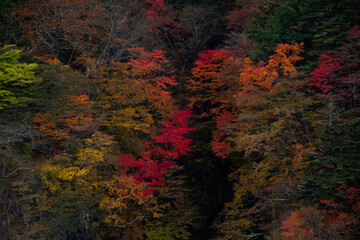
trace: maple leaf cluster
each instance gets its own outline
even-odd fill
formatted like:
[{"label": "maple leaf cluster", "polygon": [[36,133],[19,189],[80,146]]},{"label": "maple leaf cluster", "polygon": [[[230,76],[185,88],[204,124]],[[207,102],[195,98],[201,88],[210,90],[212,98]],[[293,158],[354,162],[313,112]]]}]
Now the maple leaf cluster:
[{"label": "maple leaf cluster", "polygon": [[134,179],[137,184],[149,186],[140,194],[144,194],[150,197],[156,189],[156,186],[164,185],[164,174],[177,164],[175,160],[191,151],[190,147],[192,140],[184,136],[188,134],[194,129],[188,127],[187,122],[191,117],[191,112],[189,108],[188,110],[181,111],[171,116],[172,120],[164,123],[164,127],[159,132],[159,134],[146,143],[144,151],[139,157],[134,156],[131,154],[125,154],[118,159],[120,166],[124,168],[123,176],[128,176]]}]

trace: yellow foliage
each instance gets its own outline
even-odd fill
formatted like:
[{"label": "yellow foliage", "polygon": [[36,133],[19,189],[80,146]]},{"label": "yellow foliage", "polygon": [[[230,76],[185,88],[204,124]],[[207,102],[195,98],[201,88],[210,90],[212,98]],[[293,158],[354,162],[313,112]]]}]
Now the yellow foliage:
[{"label": "yellow foliage", "polygon": [[141,206],[141,212],[137,213],[137,217],[140,220],[144,218],[145,214],[151,213],[153,217],[158,217],[162,216],[162,212],[166,205],[159,205],[156,198],[150,197],[143,191],[147,189],[147,184],[140,184],[136,182],[133,178],[125,176],[115,176],[110,180],[101,182],[100,185],[103,189],[106,194],[102,196],[104,196],[100,201],[99,205],[107,214],[104,221],[106,224],[113,225],[121,225],[126,223],[127,221],[124,216],[124,212],[128,211],[130,207],[132,208],[135,206]]},{"label": "yellow foliage", "polygon": [[91,138],[85,140],[86,147],[79,150],[78,155],[77,161],[79,161],[86,164],[93,164],[103,162],[107,159],[105,159],[106,154],[107,154],[111,153],[112,149],[112,145],[113,145],[117,142],[113,141],[111,137],[105,134],[98,131],[96,131],[92,136]]},{"label": "yellow foliage", "polygon": [[106,123],[106,125],[111,126],[119,126],[130,129],[140,131],[147,133],[149,133],[149,129],[151,128],[154,123],[154,121],[152,115],[150,114],[150,110],[142,106],[137,106],[135,107],[130,107],[113,112],[110,113],[110,118]]}]

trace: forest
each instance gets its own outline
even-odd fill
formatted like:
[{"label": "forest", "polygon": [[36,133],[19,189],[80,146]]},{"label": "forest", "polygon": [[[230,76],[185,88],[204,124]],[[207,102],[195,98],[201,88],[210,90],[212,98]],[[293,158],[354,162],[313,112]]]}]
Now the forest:
[{"label": "forest", "polygon": [[356,240],[360,238],[360,0],[63,0],[0,0],[0,240]]}]

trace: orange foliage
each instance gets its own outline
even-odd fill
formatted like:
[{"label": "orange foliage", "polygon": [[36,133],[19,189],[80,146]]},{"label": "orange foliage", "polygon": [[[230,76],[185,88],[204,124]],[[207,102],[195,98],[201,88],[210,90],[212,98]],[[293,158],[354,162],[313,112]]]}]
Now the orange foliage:
[{"label": "orange foliage", "polygon": [[91,100],[89,100],[87,95],[72,95],[66,96],[62,95],[58,96],[59,104],[54,110],[41,113],[37,113],[32,120],[34,124],[34,128],[42,132],[44,136],[48,136],[58,140],[68,139],[74,137],[71,135],[78,133],[86,131],[91,127],[94,122],[94,111],[91,109],[93,104]]},{"label": "orange foliage", "polygon": [[67,56],[70,59],[66,59],[67,64],[72,63],[76,58],[76,64],[85,66],[89,73],[97,64],[97,55],[102,47],[100,43],[104,44],[110,38],[106,32],[107,22],[105,10],[98,1],[94,0],[38,0],[30,0],[28,1],[18,1],[17,12],[20,19],[21,27],[26,34],[25,36],[32,44],[33,49],[41,54],[46,53],[54,53],[59,56],[70,50],[71,54]]},{"label": "orange foliage", "polygon": [[[85,37],[87,35],[92,35],[100,32],[98,27],[102,23],[105,9],[102,8],[100,4],[93,0],[77,0],[69,1],[49,0],[35,1],[31,0],[18,7],[17,11],[19,15],[25,17],[25,21],[22,23],[22,27],[30,32],[29,37],[44,39],[45,35],[44,36],[41,30],[43,30],[54,33],[54,31],[62,31],[66,40],[71,41],[87,42],[90,43],[90,39]],[[82,31],[74,31],[74,28],[78,29],[82,29]]]},{"label": "orange foliage", "polygon": [[303,58],[298,55],[302,52],[303,44],[294,43],[292,44],[279,44],[275,49],[275,54],[270,57],[267,65],[261,62],[254,64],[250,58],[239,59],[236,63],[239,67],[239,71],[240,75],[239,80],[239,91],[237,95],[237,102],[239,106],[250,106],[260,101],[264,101],[265,96],[264,95],[267,91],[272,90],[276,87],[280,77],[291,75],[297,72],[293,64]]},{"label": "orange foliage", "polygon": [[[241,118],[234,122],[233,127],[237,133],[236,141],[241,149],[248,153],[262,149],[265,150],[264,140],[276,136],[279,132],[281,128],[286,128],[285,124],[290,122],[292,112],[285,108],[281,110],[275,107],[272,112],[262,113],[270,96],[276,94],[276,90],[285,77],[296,74],[294,63],[302,58],[298,55],[301,53],[303,44],[294,44],[279,44],[275,50],[275,54],[271,55],[267,64],[263,62],[255,63],[249,58],[240,58],[229,54],[232,52],[225,52],[221,50],[215,50],[206,54],[202,54],[200,59],[196,63],[192,73],[198,81],[191,80],[189,89],[191,89],[196,97],[191,98],[191,105],[202,103],[206,101],[210,102],[210,113],[217,115],[222,111],[226,109],[234,113],[241,112]],[[218,117],[217,128],[213,133],[212,148],[216,155],[225,159],[229,154],[231,149],[231,144],[226,138],[233,130],[225,128],[219,124],[227,118],[228,124],[235,119],[235,117],[229,118],[231,114],[229,111],[226,118],[226,112]],[[285,115],[288,120],[281,120],[278,124],[274,124],[274,131],[271,132],[255,134],[254,129],[259,129],[259,126],[266,126],[270,118],[278,118],[278,115]],[[300,164],[301,161],[293,160],[299,162],[294,164]],[[269,145],[266,149],[270,149]]]},{"label": "orange foliage", "polygon": [[[255,63],[249,58],[241,58],[232,51],[224,49],[208,50],[199,54],[199,59],[194,63],[195,67],[192,70],[192,78],[188,82],[188,88],[192,93],[189,106],[202,109],[202,116],[206,116],[210,114],[218,115],[222,110],[232,108],[235,101],[238,107],[248,107],[253,106],[260,102],[265,100],[267,94],[275,89],[281,77],[293,75],[297,72],[293,64],[303,58],[298,55],[302,52],[303,43],[300,44],[294,43],[292,44],[279,44],[275,50],[275,54],[270,56],[267,65],[263,62]],[[210,109],[204,109],[205,106]]]},{"label": "orange foliage", "polygon": [[[204,51],[199,54],[199,58],[194,64],[195,66],[192,70],[192,78],[188,82],[188,88],[192,93],[192,97],[190,97],[190,102],[189,107],[202,108],[203,104],[210,103],[211,105],[211,110],[212,114],[219,114],[221,110],[225,107],[227,101],[221,98],[219,92],[223,91],[227,89],[227,84],[225,80],[221,78],[219,74],[224,71],[225,67],[229,65],[233,59],[232,55],[235,55],[232,51],[224,49],[217,49],[213,50],[208,50]],[[208,114],[205,110],[202,114],[202,116],[207,116]]]},{"label": "orange foliage", "polygon": [[312,227],[316,224],[310,225],[311,221],[316,221],[317,224],[319,224],[319,218],[320,212],[314,208],[304,207],[299,210],[294,211],[287,220],[282,223],[283,226],[280,228],[283,230],[282,235],[288,240],[298,240],[319,239],[314,236],[314,230]]},{"label": "orange foliage", "polygon": [[[340,239],[351,239],[346,237],[351,235],[352,231],[357,231],[358,221],[358,217],[356,204],[359,204],[360,200],[359,194],[360,190],[353,188],[348,188],[345,184],[336,189],[340,192],[336,194],[342,199],[338,202],[331,200],[318,200],[323,205],[325,210],[319,210],[312,207],[303,207],[293,212],[282,224],[281,230],[283,230],[281,234],[286,240],[331,239],[336,236]],[[350,212],[346,212],[344,206],[348,204],[354,208]]]},{"label": "orange foliage", "polygon": [[[309,164],[309,162],[305,163],[304,162],[303,160],[307,153],[312,152],[315,150],[315,146],[311,143],[309,143],[304,145],[300,144],[297,144],[293,145],[291,150],[293,154],[293,157],[291,158],[285,157],[283,160],[284,163],[289,163],[289,167],[293,170],[295,170],[298,172],[298,176],[301,172],[301,168],[303,168],[305,164]],[[285,175],[287,178],[288,176],[288,170],[287,168]]]}]

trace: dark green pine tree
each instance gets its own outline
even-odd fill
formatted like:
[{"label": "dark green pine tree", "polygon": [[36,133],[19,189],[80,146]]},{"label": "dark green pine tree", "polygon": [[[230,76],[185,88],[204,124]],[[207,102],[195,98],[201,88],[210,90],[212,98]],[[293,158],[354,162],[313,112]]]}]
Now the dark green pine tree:
[{"label": "dark green pine tree", "polygon": [[336,189],[340,184],[345,184],[349,187],[360,188],[360,120],[359,119],[349,122],[339,122],[327,127],[322,137],[323,142],[318,146],[316,151],[308,156],[307,160],[309,164],[307,167],[307,184],[305,188],[305,195],[308,197],[316,197],[334,199],[337,192]]},{"label": "dark green pine tree", "polygon": [[305,42],[305,51],[308,68],[315,65],[317,57],[325,50],[330,50],[335,49],[343,44],[346,38],[346,31],[355,25],[360,23],[360,15],[357,13],[360,0],[346,0],[342,1],[334,0],[287,0],[277,1],[269,1],[269,3],[259,8],[260,12],[255,17],[254,26],[245,30],[249,36],[257,41],[259,47],[267,56],[278,43]]},{"label": "dark green pine tree", "polygon": [[16,15],[14,11],[14,6],[10,0],[0,0],[0,47],[9,44],[14,44],[16,43],[19,47],[19,45],[24,44],[24,42],[20,43],[19,40],[21,36],[21,30],[19,25],[20,25]]}]

